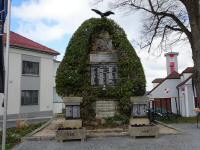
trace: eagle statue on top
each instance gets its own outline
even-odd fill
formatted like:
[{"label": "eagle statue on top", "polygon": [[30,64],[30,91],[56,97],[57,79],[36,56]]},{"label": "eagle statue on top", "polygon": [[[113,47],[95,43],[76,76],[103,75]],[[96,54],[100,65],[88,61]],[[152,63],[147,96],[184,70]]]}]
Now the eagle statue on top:
[{"label": "eagle statue on top", "polygon": [[111,11],[107,11],[103,13],[103,12],[100,11],[95,9],[90,9],[101,16],[101,18],[106,18],[106,17],[111,15],[114,14],[115,14],[115,13]]}]

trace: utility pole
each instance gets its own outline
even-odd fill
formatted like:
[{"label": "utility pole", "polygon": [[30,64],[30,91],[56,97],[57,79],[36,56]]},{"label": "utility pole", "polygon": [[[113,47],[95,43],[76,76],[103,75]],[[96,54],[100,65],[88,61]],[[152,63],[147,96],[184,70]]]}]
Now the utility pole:
[{"label": "utility pole", "polygon": [[6,150],[6,130],[7,126],[6,128],[7,118],[7,112],[8,96],[8,92],[9,76],[9,57],[10,41],[10,27],[11,5],[11,0],[7,0],[7,14],[6,18],[7,20],[6,24],[7,22],[6,31],[6,43],[5,60],[5,80],[4,87],[5,85],[4,90],[5,88],[4,95],[4,106],[3,123],[3,127],[2,144],[2,150]]}]

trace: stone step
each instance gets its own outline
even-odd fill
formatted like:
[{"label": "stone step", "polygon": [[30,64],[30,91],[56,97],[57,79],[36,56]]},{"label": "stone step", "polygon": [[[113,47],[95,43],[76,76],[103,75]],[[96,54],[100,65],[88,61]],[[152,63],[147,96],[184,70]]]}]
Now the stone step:
[{"label": "stone step", "polygon": [[108,137],[123,136],[127,136],[128,134],[128,128],[106,128],[102,129],[99,129],[87,130],[87,133],[86,134],[88,138],[99,137]]},{"label": "stone step", "polygon": [[128,132],[95,132],[97,133],[93,132],[95,133],[89,133],[85,134],[87,135],[87,138],[102,137],[111,137],[124,136],[128,136]]}]

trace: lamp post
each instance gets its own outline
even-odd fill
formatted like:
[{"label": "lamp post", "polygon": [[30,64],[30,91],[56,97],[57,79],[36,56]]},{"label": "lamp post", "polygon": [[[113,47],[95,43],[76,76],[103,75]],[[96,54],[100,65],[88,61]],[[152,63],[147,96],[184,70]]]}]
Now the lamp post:
[{"label": "lamp post", "polygon": [[4,87],[5,85],[4,90],[5,90],[4,93],[4,109],[3,113],[4,111],[3,118],[3,127],[2,131],[3,129],[2,140],[2,150],[6,150],[6,129],[7,115],[7,111],[8,95],[8,91],[9,75],[9,57],[10,41],[10,23],[11,7],[11,0],[7,0],[8,4],[7,5],[7,18],[6,35],[6,44],[5,61],[5,80]]}]

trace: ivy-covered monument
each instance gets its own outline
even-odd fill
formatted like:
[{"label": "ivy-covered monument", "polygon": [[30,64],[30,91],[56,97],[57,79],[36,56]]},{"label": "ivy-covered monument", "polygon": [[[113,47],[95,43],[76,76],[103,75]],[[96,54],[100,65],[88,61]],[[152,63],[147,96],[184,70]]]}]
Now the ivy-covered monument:
[{"label": "ivy-covered monument", "polygon": [[124,30],[116,24],[113,20],[103,17],[101,18],[92,18],[84,22],[73,35],[66,49],[65,55],[58,69],[56,79],[56,89],[58,94],[63,97],[70,96],[76,96],[83,97],[83,102],[81,106],[81,118],[85,120],[92,120],[96,118],[102,118],[111,117],[118,114],[125,116],[130,116],[131,109],[130,96],[141,96],[145,94],[145,89],[146,83],[143,68],[139,58],[131,44],[128,40]]}]

